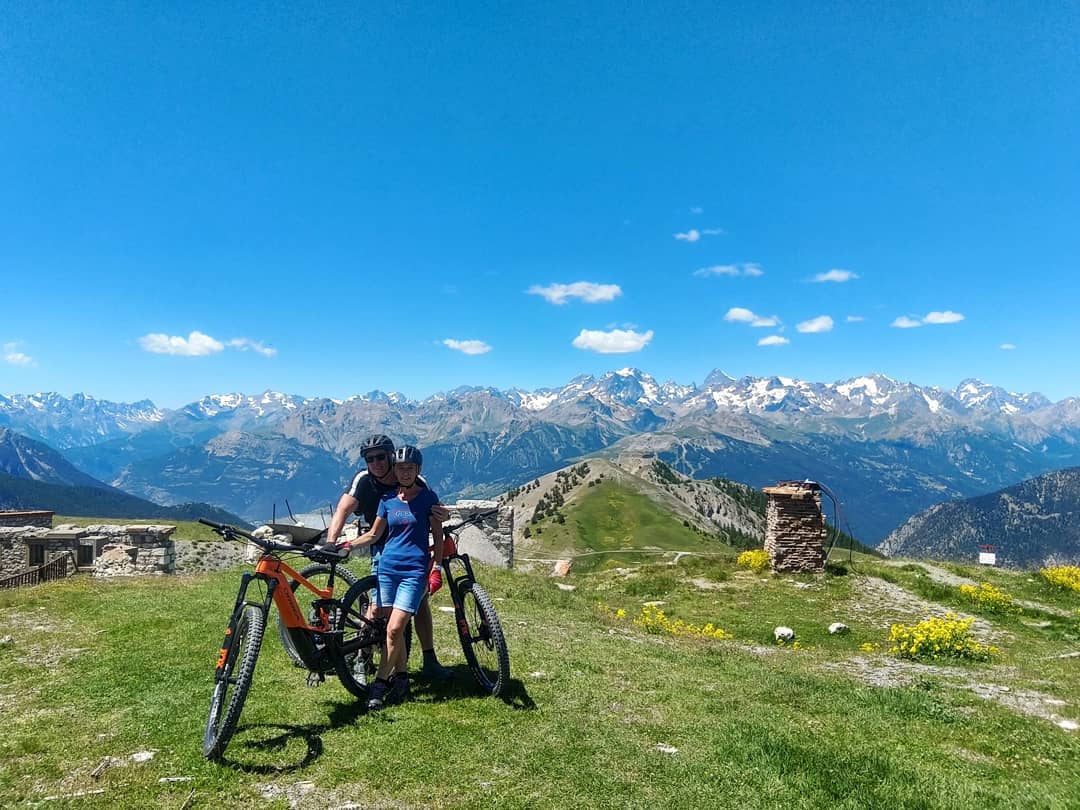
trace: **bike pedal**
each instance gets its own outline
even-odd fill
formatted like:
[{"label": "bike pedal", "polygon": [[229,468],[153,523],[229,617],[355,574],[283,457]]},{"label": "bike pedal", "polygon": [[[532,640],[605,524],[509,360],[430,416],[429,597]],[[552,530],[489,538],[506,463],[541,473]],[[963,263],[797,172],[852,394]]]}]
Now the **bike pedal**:
[{"label": "bike pedal", "polygon": [[306,686],[313,689],[321,685],[325,680],[325,676],[320,672],[310,672],[308,673]]}]

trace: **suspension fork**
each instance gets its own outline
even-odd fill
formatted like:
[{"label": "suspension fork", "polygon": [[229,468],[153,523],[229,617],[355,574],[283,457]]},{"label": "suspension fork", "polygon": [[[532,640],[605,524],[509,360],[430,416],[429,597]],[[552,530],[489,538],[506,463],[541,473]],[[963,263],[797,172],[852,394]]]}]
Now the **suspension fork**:
[{"label": "suspension fork", "polygon": [[[475,581],[468,555],[456,554],[443,559],[442,563],[447,584],[450,590],[455,612],[455,619],[460,636],[469,636],[470,632],[467,618],[464,609],[464,602],[462,596],[462,583]],[[454,559],[463,567],[464,572],[456,576],[452,572],[450,564]]]},{"label": "suspension fork", "polygon": [[223,675],[226,663],[236,639],[233,631],[245,607],[249,604],[259,604],[246,602],[246,594],[250,583],[257,578],[267,580],[267,593],[261,605],[264,615],[268,615],[269,609],[278,580],[254,575],[246,571],[241,577],[241,582],[219,654],[215,670],[215,681],[219,681]]}]

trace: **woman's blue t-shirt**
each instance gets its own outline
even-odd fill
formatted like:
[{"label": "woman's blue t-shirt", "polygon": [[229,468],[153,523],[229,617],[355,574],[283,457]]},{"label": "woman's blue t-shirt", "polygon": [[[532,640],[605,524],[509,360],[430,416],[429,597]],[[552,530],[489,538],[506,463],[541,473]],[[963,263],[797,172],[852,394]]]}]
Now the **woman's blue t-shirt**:
[{"label": "woman's blue t-shirt", "polygon": [[428,571],[429,553],[429,520],[432,508],[440,499],[431,489],[422,489],[408,502],[401,500],[395,491],[384,495],[379,503],[377,515],[387,522],[388,530],[379,560],[379,571],[399,575],[424,574]]}]

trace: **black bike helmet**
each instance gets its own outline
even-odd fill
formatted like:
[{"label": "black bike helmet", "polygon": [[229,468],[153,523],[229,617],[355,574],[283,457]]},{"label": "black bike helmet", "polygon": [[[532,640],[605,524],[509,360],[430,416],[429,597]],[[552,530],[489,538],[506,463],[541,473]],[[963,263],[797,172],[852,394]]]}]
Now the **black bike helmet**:
[{"label": "black bike helmet", "polygon": [[395,451],[395,447],[391,439],[384,434],[375,434],[366,439],[361,446],[361,456],[365,458],[371,451],[382,451],[386,453],[390,462],[393,463]]},{"label": "black bike helmet", "polygon": [[406,463],[411,463],[416,464],[418,471],[422,468],[423,458],[421,451],[417,447],[410,445],[406,445],[397,449],[394,458],[395,464]]}]

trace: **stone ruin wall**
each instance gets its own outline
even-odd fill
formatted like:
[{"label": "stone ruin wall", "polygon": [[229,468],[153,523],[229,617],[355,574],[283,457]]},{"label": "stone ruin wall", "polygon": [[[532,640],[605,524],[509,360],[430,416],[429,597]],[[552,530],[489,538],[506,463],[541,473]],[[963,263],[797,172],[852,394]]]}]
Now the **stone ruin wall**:
[{"label": "stone ruin wall", "polygon": [[79,546],[93,545],[93,566],[82,566],[84,570],[92,568],[94,576],[103,577],[149,574],[170,574],[175,572],[175,547],[171,536],[176,526],[140,525],[94,525],[85,527],[65,526],[50,528],[27,525],[16,527],[0,527],[0,575],[19,573],[29,568],[29,549],[31,545],[44,545],[44,563],[69,552],[78,555]]},{"label": "stone ruin wall", "polygon": [[42,510],[30,510],[28,511],[0,511],[0,527],[23,527],[27,526],[47,528],[52,528],[54,512]]},{"label": "stone ruin wall", "polygon": [[[79,569],[92,572],[94,577],[173,574],[179,572],[221,570],[244,562],[251,563],[258,557],[258,549],[252,544],[219,544],[210,542],[174,540],[175,525],[122,525],[60,526],[53,528],[23,524],[19,526],[0,527],[0,576],[24,572],[29,568],[29,546],[32,541],[45,546],[45,563],[68,551],[77,554],[80,546],[93,545],[94,564]],[[479,512],[499,508],[498,515],[462,530],[458,537],[460,550],[475,560],[507,568],[513,567],[514,553],[513,528],[514,514],[512,507],[485,500],[467,500],[450,505],[450,524],[455,524]]]},{"label": "stone ruin wall", "polygon": [[108,538],[94,564],[94,577],[173,574],[176,569],[176,554],[174,541],[171,536],[177,527],[170,525],[140,525],[121,526],[92,526],[86,528],[104,533]]},{"label": "stone ruin wall", "polygon": [[464,500],[449,506],[451,514],[447,524],[453,525],[476,514],[498,508],[498,514],[480,523],[466,527],[458,534],[459,551],[469,554],[471,559],[506,568],[513,568],[514,554],[513,530],[514,526],[514,511],[512,507],[488,500]]},{"label": "stone ruin wall", "polygon": [[820,485],[809,481],[785,481],[763,490],[767,496],[765,550],[769,553],[771,567],[774,572],[820,572],[824,570],[825,554],[826,524],[822,510]]}]

